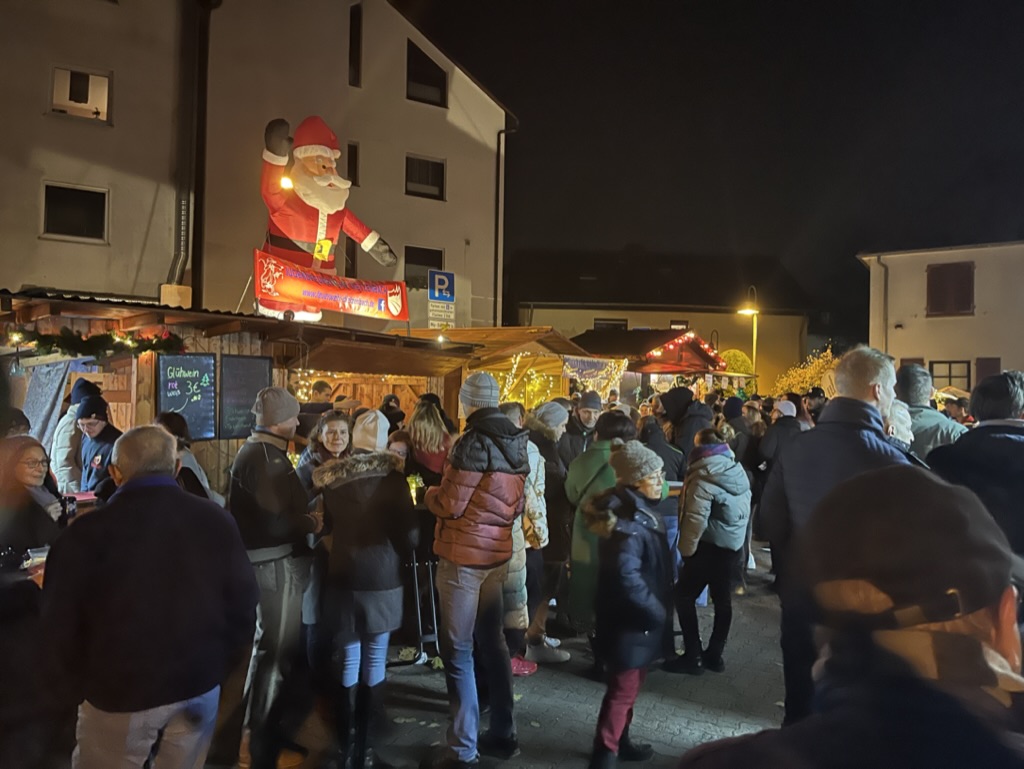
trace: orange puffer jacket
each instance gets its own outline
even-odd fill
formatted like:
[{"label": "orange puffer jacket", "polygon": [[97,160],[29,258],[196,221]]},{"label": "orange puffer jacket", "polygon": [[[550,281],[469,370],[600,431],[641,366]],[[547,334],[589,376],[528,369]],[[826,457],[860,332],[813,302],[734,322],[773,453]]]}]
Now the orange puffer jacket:
[{"label": "orange puffer jacket", "polygon": [[434,546],[435,554],[458,565],[478,567],[496,566],[508,561],[512,554],[512,523],[523,510],[525,480],[529,471],[528,450],[528,432],[517,427],[497,409],[485,408],[474,412],[467,421],[467,430],[455,443],[445,465],[440,486],[427,489],[426,504],[437,519]]}]

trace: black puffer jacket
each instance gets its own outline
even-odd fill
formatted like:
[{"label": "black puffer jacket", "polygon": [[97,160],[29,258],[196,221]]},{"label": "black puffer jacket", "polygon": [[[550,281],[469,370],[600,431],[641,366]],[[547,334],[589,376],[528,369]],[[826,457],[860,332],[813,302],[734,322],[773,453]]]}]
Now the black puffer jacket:
[{"label": "black puffer jacket", "polygon": [[768,463],[769,470],[782,451],[786,447],[793,437],[800,434],[803,430],[797,417],[783,416],[769,426],[760,444],[758,452],[761,460]]},{"label": "black puffer jacket", "polygon": [[685,458],[693,448],[695,436],[702,430],[713,427],[714,414],[710,407],[699,401],[694,401],[692,391],[685,387],[675,387],[659,397],[665,412],[665,419],[670,422],[673,428],[672,442],[684,455],[683,473],[685,477],[686,462]]},{"label": "black puffer jacket", "polygon": [[565,432],[559,441],[558,448],[563,464],[566,468],[591,445],[596,438],[595,428],[587,428],[580,421],[576,414],[571,414]]},{"label": "black puffer jacket", "polygon": [[[599,568],[595,606],[596,638],[599,652],[611,671],[644,668],[663,656],[671,646],[672,590],[675,560],[669,550],[660,506],[666,501],[649,500],[632,489],[617,487],[598,495],[585,505],[584,515],[588,528],[598,536]],[[667,500],[673,508],[675,500]]]},{"label": "black puffer jacket", "polygon": [[402,566],[415,544],[419,526],[408,484],[400,469],[402,460],[387,452],[373,452],[328,461],[313,472],[314,483],[322,491],[325,516],[323,534],[333,535],[324,587],[324,607],[321,617],[334,632],[379,633],[395,630],[401,625],[403,603]]},{"label": "black puffer jacket", "polygon": [[641,429],[639,436],[639,440],[660,457],[663,461],[666,480],[672,482],[682,482],[685,477],[686,463],[686,455],[666,440],[662,427],[656,422],[647,420]]},{"label": "black puffer jacket", "polygon": [[538,448],[544,463],[545,481],[545,501],[549,534],[549,543],[544,549],[545,560],[549,562],[563,562],[569,558],[571,546],[571,533],[575,510],[569,501],[565,489],[567,469],[559,452],[559,444],[554,441],[552,431],[545,425],[531,415],[527,417],[526,426],[530,431],[529,438]]}]

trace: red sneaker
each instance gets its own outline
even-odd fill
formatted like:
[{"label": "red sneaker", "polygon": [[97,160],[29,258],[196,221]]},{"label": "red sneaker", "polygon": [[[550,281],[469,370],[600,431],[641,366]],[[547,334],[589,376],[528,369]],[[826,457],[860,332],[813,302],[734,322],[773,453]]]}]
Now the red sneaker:
[{"label": "red sneaker", "polygon": [[530,676],[537,672],[538,666],[536,663],[527,660],[521,655],[516,655],[511,660],[511,668],[513,676],[520,677],[525,677]]}]

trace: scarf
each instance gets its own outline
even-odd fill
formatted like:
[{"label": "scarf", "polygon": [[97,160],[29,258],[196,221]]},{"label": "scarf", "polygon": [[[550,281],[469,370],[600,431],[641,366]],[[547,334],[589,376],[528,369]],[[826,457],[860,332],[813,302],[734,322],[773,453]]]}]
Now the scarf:
[{"label": "scarf", "polygon": [[63,512],[60,499],[55,496],[44,486],[32,486],[26,488],[32,500],[46,511],[49,516],[55,521],[59,519]]},{"label": "scarf", "polygon": [[728,444],[722,443],[714,443],[695,447],[689,453],[688,462],[691,465],[707,457],[719,455],[733,454]]}]

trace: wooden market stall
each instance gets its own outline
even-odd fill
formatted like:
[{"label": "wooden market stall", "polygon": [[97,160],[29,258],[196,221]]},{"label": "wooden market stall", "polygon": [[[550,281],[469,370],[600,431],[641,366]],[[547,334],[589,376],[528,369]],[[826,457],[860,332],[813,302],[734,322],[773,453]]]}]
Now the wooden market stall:
[{"label": "wooden market stall", "polygon": [[[444,350],[428,340],[219,312],[196,312],[110,297],[98,298],[58,295],[30,296],[0,292],[0,316],[5,332],[0,352],[23,380],[21,401],[41,367],[66,364],[60,396],[68,392],[74,379],[82,375],[99,382],[110,405],[112,422],[121,430],[151,422],[161,409],[175,410],[187,417],[195,441],[192,448],[217,492],[226,489],[229,469],[251,423],[249,409],[259,388],[270,385],[289,386],[290,373],[293,389],[297,371],[343,372],[354,389],[376,406],[386,391],[416,393],[421,386],[444,396],[445,380],[454,372],[457,381],[474,348],[448,344]],[[51,411],[43,417],[56,423]],[[38,425],[40,439],[45,426]]]},{"label": "wooden market stall", "polygon": [[[409,333],[414,337],[433,340],[446,349],[460,345],[473,347],[472,356],[467,365],[467,371],[487,371],[495,376],[501,388],[501,401],[521,401],[528,409],[555,397],[569,395],[573,386],[583,389],[595,389],[607,397],[607,391],[617,383],[626,367],[626,360],[596,358],[585,349],[549,326],[539,327],[488,327],[447,329],[442,332],[443,341],[438,342],[439,331],[431,329],[414,329]],[[454,414],[457,407],[457,386],[446,387],[445,409]]]}]

